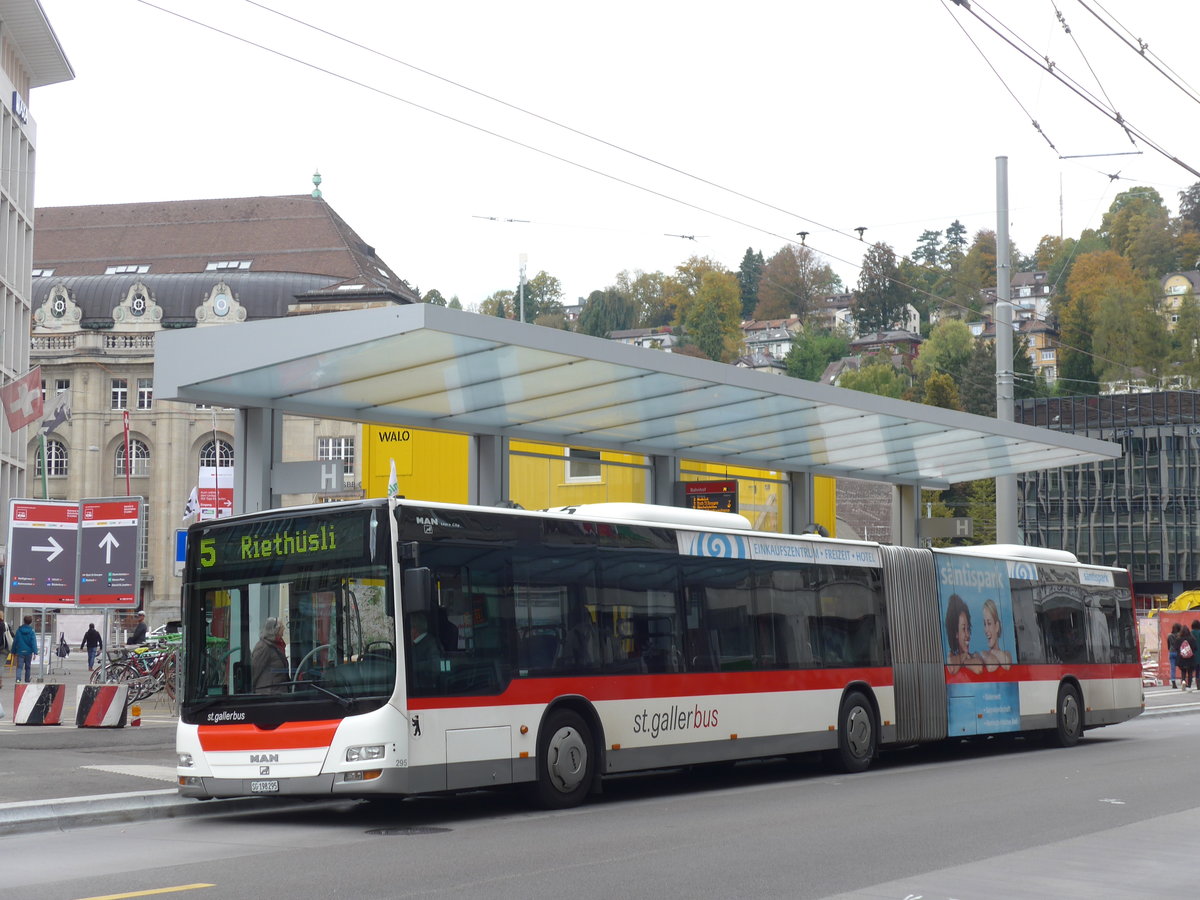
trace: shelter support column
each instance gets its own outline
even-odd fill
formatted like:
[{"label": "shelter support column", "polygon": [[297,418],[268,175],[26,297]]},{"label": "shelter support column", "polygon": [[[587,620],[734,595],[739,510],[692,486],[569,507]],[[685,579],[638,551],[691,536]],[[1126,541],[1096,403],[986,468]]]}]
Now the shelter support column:
[{"label": "shelter support column", "polygon": [[486,506],[493,506],[501,502],[510,500],[509,465],[509,441],[507,437],[495,435],[477,435],[470,441],[467,503]]},{"label": "shelter support column", "polygon": [[650,456],[649,461],[651,472],[650,496],[646,497],[647,502],[664,506],[676,506],[681,502],[676,493],[676,484],[679,480],[680,474],[680,467],[678,458],[674,456]]},{"label": "shelter support column", "polygon": [[894,485],[892,508],[892,542],[898,546],[916,547],[920,545],[920,489],[918,485]]},{"label": "shelter support column", "polygon": [[234,442],[234,514],[260,511],[278,506],[281,498],[271,493],[271,470],[274,463],[279,462],[282,448],[282,413],[271,409],[250,408],[236,410]]},{"label": "shelter support column", "polygon": [[786,534],[791,533],[799,533],[810,524],[816,522],[814,491],[814,477],[811,473],[801,472],[788,472],[789,500],[786,511],[787,519],[781,523],[781,532]]}]

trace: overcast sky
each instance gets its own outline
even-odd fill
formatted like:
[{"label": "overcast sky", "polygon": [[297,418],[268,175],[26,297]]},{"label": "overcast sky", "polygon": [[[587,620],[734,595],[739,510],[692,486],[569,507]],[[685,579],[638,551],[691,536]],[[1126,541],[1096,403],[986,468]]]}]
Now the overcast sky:
[{"label": "overcast sky", "polygon": [[[516,286],[522,253],[530,276],[543,269],[560,279],[568,301],[609,285],[621,269],[669,272],[691,254],[707,255],[735,270],[748,246],[772,255],[800,230],[852,288],[865,249],[854,230],[909,254],[923,231],[961,220],[971,233],[996,226],[996,156],[1007,156],[1012,240],[1029,253],[1042,235],[1094,228],[1118,191],[1150,184],[1176,212],[1179,192],[1200,180],[1161,151],[1200,171],[1200,60],[1195,53],[1200,6],[1140,0],[1056,0],[1072,34],[1058,25],[1052,0],[993,0],[971,8],[1038,59],[1045,56],[1100,103],[1110,102],[1152,145],[1131,142],[1122,129],[948,0],[717,2],[422,2],[370,0],[41,0],[77,78],[35,90],[29,107],[38,127],[37,206],[54,206],[309,193],[317,169],[325,198],[398,274],[423,292],[435,288],[469,308],[496,290]],[[1088,11],[1149,44],[1148,56],[1191,93],[1166,79]],[[1060,158],[1137,151],[1140,155]]]}]

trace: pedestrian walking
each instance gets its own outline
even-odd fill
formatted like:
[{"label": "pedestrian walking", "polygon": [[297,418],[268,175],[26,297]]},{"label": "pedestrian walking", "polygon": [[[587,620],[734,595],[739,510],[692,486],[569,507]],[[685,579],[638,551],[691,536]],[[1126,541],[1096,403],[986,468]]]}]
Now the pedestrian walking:
[{"label": "pedestrian walking", "polygon": [[[1193,620],[1190,631],[1193,641],[1195,652],[1193,658],[1195,662],[1195,678],[1194,685],[1197,690],[1200,690],[1200,620]],[[1189,633],[1189,629],[1185,625],[1181,631],[1181,635]]]},{"label": "pedestrian walking", "polygon": [[12,644],[12,651],[16,658],[14,681],[19,682],[31,683],[31,666],[32,658],[37,655],[37,637],[32,625],[33,621],[33,615],[26,615],[23,619],[23,624],[16,630]]},{"label": "pedestrian walking", "polygon": [[1181,627],[1180,623],[1176,622],[1172,626],[1171,630],[1166,639],[1166,643],[1168,652],[1170,679],[1170,684],[1172,688],[1177,688],[1176,675],[1179,660],[1178,655]]},{"label": "pedestrian walking", "polygon": [[88,670],[93,671],[96,659],[102,647],[103,643],[101,635],[95,628],[94,624],[89,624],[88,629],[84,636],[79,649],[86,649],[88,656]]},{"label": "pedestrian walking", "polygon": [[1178,653],[1181,676],[1181,687],[1184,691],[1193,689],[1193,684],[1196,672],[1197,655],[1200,650],[1200,640],[1187,628],[1181,628]]}]

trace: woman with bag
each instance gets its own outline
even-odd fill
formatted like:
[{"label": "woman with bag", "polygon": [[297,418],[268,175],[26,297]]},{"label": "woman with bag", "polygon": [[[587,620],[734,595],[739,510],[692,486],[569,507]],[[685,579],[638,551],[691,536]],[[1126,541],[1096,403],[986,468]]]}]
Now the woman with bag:
[{"label": "woman with bag", "polygon": [[1178,659],[1181,675],[1181,687],[1184,691],[1193,689],[1193,681],[1196,671],[1197,655],[1200,650],[1200,645],[1190,629],[1181,627],[1178,651]]},{"label": "woman with bag", "polygon": [[1168,654],[1170,681],[1171,688],[1177,688],[1176,673],[1178,668],[1179,660],[1178,652],[1179,648],[1181,625],[1177,622],[1172,625],[1171,630],[1166,639],[1166,643]]}]

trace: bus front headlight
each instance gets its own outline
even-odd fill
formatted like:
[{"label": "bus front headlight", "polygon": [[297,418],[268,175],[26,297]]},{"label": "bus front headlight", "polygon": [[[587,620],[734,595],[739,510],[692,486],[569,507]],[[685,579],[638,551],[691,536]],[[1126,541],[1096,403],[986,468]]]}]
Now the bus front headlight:
[{"label": "bus front headlight", "polygon": [[345,758],[347,762],[355,762],[378,759],[382,759],[385,754],[385,749],[384,745],[363,745],[361,746],[354,746],[347,748]]}]

